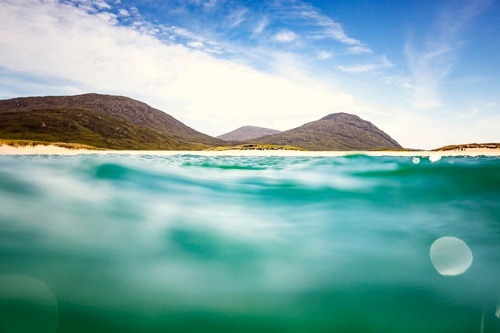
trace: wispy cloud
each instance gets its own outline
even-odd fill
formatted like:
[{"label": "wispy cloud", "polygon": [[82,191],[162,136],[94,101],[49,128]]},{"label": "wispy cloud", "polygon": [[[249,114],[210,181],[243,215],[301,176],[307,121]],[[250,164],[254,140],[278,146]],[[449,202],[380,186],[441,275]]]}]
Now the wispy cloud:
[{"label": "wispy cloud", "polygon": [[279,31],[274,37],[275,40],[282,43],[287,43],[295,41],[298,37],[296,33],[290,30],[286,29],[283,29]]},{"label": "wispy cloud", "polygon": [[460,0],[450,2],[446,8],[442,8],[442,12],[437,17],[430,33],[418,44],[412,35],[405,46],[405,52],[408,62],[412,81],[413,93],[413,106],[417,108],[434,108],[442,105],[441,87],[442,83],[453,71],[459,59],[459,50],[463,47],[464,43],[461,38],[461,34],[468,24],[476,17],[492,5],[493,0],[475,0],[469,1]]},{"label": "wispy cloud", "polygon": [[359,64],[361,65],[343,66],[338,66],[338,70],[339,69],[345,72],[352,73],[359,73],[370,72],[376,69],[377,69],[377,64]]},{"label": "wispy cloud", "polygon": [[356,45],[358,46],[352,46],[347,48],[347,54],[373,54],[373,51],[370,49],[364,46]]},{"label": "wispy cloud", "polygon": [[218,0],[208,0],[203,3],[205,10],[209,10],[210,11],[217,7],[218,1]]},{"label": "wispy cloud", "polygon": [[317,58],[321,60],[326,60],[332,58],[333,54],[331,52],[325,51],[321,51],[317,53]]},{"label": "wispy cloud", "polygon": [[119,16],[126,17],[130,16],[129,12],[125,9],[122,8],[118,10],[118,12]]},{"label": "wispy cloud", "polygon": [[[235,55],[249,59],[254,57],[248,55],[252,48],[265,49],[276,49],[293,46],[297,54],[303,55],[307,59],[318,57],[324,59],[332,57],[320,51],[326,48],[333,50],[347,46],[346,54],[369,54],[373,52],[367,45],[347,34],[340,23],[334,20],[306,1],[298,0],[266,0],[254,5],[234,0],[179,0],[167,2],[169,4],[154,3],[158,11],[168,9],[164,23],[158,24],[156,14],[138,12],[137,8],[115,3],[111,0],[60,0],[79,8],[86,7],[88,13],[108,11],[109,15],[114,15],[119,24],[131,26],[142,33],[148,33],[164,40],[182,44],[189,47],[202,43],[206,46],[212,41],[218,41],[218,49],[212,48],[205,50],[225,57]],[[113,9],[104,9],[107,5]],[[228,50],[237,51],[233,53]],[[271,41],[279,43],[269,43]]]},{"label": "wispy cloud", "polygon": [[249,9],[243,8],[239,8],[231,12],[228,18],[230,25],[231,28],[234,28],[238,26],[243,22],[245,21],[245,15],[247,14],[248,10]]},{"label": "wispy cloud", "polygon": [[268,25],[270,22],[268,18],[267,17],[263,17],[257,24],[253,30],[253,33],[256,34],[261,34]]},{"label": "wispy cloud", "polygon": [[338,66],[338,70],[339,69],[345,72],[352,73],[365,73],[392,67],[394,65],[384,56],[380,56],[382,57],[379,57],[377,62],[371,63],[362,64],[346,66]]},{"label": "wispy cloud", "polygon": [[205,45],[201,42],[195,41],[191,42],[190,41],[187,45],[193,48],[197,48],[197,49],[205,47],[203,46]]},{"label": "wispy cloud", "polygon": [[103,0],[63,0],[62,2],[66,4],[70,4],[85,10],[89,12],[95,12],[101,10],[109,10],[112,8],[110,4]]},{"label": "wispy cloud", "polygon": [[479,101],[472,102],[468,102],[460,108],[463,110],[458,109],[455,114],[456,117],[467,119],[475,118],[479,115],[498,115],[499,108],[498,103],[490,101],[489,102]]},{"label": "wispy cloud", "polygon": [[287,7],[287,15],[291,16],[295,19],[308,20],[308,24],[315,28],[310,30],[310,35],[312,38],[319,39],[330,38],[341,43],[351,45],[360,45],[360,41],[347,35],[340,23],[333,20],[329,17],[323,14],[311,5],[307,3],[299,1],[294,1],[293,4]]},{"label": "wispy cloud", "polygon": [[399,74],[394,75],[386,76],[385,76],[381,78],[384,83],[400,88],[408,89],[412,89],[414,88],[413,83],[411,78],[407,76]]}]

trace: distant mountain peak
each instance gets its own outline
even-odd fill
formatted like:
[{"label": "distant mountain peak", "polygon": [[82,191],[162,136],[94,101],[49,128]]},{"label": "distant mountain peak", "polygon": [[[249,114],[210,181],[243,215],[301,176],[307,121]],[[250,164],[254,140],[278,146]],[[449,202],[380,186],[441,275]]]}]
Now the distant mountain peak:
[{"label": "distant mountain peak", "polygon": [[216,138],[228,141],[245,141],[255,139],[264,136],[278,133],[282,132],[277,130],[266,128],[255,126],[248,125],[240,127],[235,130],[221,135]]}]

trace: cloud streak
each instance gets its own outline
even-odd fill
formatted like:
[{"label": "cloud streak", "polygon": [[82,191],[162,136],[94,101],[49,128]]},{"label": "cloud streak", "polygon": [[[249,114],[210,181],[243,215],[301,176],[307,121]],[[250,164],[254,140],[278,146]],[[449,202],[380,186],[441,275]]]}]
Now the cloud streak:
[{"label": "cloud streak", "polygon": [[263,17],[257,24],[253,30],[253,33],[256,34],[261,34],[268,25],[270,23],[268,18],[267,17]]},{"label": "cloud streak", "polygon": [[311,31],[310,36],[315,39],[319,39],[330,38],[341,43],[349,45],[361,45],[360,41],[347,35],[344,30],[341,24],[333,20],[329,17],[325,15],[309,4],[297,0],[294,5],[287,8],[288,13],[286,14],[297,20],[304,19],[309,21],[308,23],[318,28]]},{"label": "cloud streak", "polygon": [[[261,34],[270,23],[283,24],[288,25],[290,30],[298,30],[303,31],[311,40],[328,39],[350,46],[361,46],[361,42],[358,39],[348,36],[339,22],[335,21],[307,2],[299,0],[283,0],[261,1],[258,6],[258,11],[248,6],[244,7],[245,2],[227,0],[219,3],[220,12],[226,12],[226,17],[222,19],[227,21],[230,26],[234,27],[239,26],[243,26],[248,22],[247,30],[256,34]],[[200,6],[208,4],[207,2],[199,1],[194,2]],[[213,17],[207,16],[203,19],[210,20]],[[220,16],[214,18],[218,21],[221,20]]]},{"label": "cloud streak", "polygon": [[358,45],[356,46],[352,46],[347,48],[347,54],[373,54],[373,52],[372,50],[368,48],[363,46]]},{"label": "cloud streak", "polygon": [[392,67],[393,65],[385,56],[381,56],[376,63],[372,63],[362,64],[347,66],[338,66],[338,69],[345,72],[350,73],[363,73],[370,72],[383,69]]},{"label": "cloud streak", "polygon": [[442,9],[442,12],[438,16],[432,30],[424,39],[421,43],[416,45],[416,42],[412,36],[406,44],[405,52],[409,67],[412,82],[411,86],[413,89],[413,106],[420,109],[435,108],[442,105],[441,87],[442,83],[453,71],[459,59],[459,51],[464,44],[460,35],[471,21],[491,6],[493,0],[482,0],[462,1],[451,1],[447,7]]}]

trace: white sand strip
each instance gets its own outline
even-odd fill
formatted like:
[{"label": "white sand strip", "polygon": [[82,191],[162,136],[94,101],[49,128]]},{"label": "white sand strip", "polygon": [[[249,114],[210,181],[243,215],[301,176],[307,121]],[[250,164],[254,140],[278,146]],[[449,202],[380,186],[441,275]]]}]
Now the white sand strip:
[{"label": "white sand strip", "polygon": [[214,151],[172,151],[168,150],[158,151],[141,151],[135,150],[131,151],[119,150],[98,150],[72,149],[64,148],[52,145],[44,145],[17,147],[2,145],[0,148],[0,155],[66,155],[95,154],[104,155],[109,154],[132,155],[155,155],[160,156],[183,155],[188,154],[192,155],[211,156],[342,156],[359,154],[373,156],[419,156],[423,157],[432,155],[439,156],[500,156],[500,149],[475,148],[467,149],[460,151],[456,150],[435,152],[436,151],[303,151],[281,150],[236,150]]}]

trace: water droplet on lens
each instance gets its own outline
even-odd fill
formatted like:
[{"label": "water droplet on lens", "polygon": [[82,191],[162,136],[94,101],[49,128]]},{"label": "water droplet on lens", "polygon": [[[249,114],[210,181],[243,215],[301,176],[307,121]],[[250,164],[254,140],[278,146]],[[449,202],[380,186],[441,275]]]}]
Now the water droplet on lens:
[{"label": "water droplet on lens", "polygon": [[458,238],[454,237],[443,237],[438,239],[431,245],[430,254],[431,261],[434,267],[441,275],[450,276],[456,276],[465,273],[471,265],[473,260],[472,252],[465,242]]},{"label": "water droplet on lens", "polygon": [[441,158],[441,156],[439,155],[430,155],[429,158],[430,162],[434,163],[435,162],[439,161]]}]

